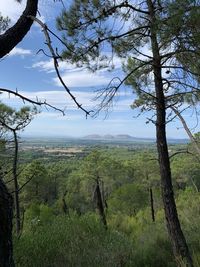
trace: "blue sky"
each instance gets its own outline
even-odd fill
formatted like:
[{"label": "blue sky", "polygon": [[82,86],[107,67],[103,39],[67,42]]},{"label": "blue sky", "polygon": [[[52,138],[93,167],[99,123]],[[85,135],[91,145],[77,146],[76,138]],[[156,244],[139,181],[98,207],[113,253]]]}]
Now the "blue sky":
[{"label": "blue sky", "polygon": [[[84,113],[76,108],[73,102],[63,89],[56,77],[52,61],[37,51],[41,48],[48,52],[48,50],[44,43],[44,37],[39,26],[34,25],[31,30],[21,43],[7,56],[0,62],[0,68],[1,76],[0,87],[17,90],[24,95],[33,99],[45,100],[58,108],[65,109],[66,115],[56,112],[52,109],[47,110],[43,108],[26,129],[23,134],[29,136],[74,136],[76,137],[91,134],[128,134],[138,137],[155,137],[155,129],[154,125],[150,123],[146,124],[147,117],[151,117],[151,114],[145,114],[136,118],[138,111],[129,108],[134,99],[134,95],[131,89],[124,86],[119,92],[112,106],[107,115],[103,112],[97,118],[90,118],[86,119]],[[114,63],[116,67],[115,72],[101,71],[95,74],[83,68],[77,68],[66,62],[61,62],[60,65],[61,74],[66,83],[81,104],[88,110],[93,110],[98,103],[94,102],[95,90],[106,86],[114,75],[123,75],[120,71],[121,66],[121,62],[119,58],[114,58]],[[60,11],[62,7],[60,2],[53,3],[53,0],[40,0],[40,7],[41,19],[45,21],[51,29],[55,29],[55,17]],[[12,22],[16,21],[23,9],[26,1],[22,1],[21,5],[14,2],[14,0],[2,0],[0,10],[3,15],[7,15],[11,18]],[[179,121],[174,121],[168,125],[167,130],[168,137],[177,138],[183,138],[187,137]],[[0,97],[2,102],[18,108],[23,104],[21,100],[3,93]],[[190,111],[184,114],[191,127],[195,126],[195,121],[191,116]]]}]

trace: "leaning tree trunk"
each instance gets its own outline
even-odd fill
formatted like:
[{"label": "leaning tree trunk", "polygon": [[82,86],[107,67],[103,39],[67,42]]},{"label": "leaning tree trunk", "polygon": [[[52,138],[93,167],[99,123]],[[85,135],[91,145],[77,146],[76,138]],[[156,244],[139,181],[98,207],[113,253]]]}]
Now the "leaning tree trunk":
[{"label": "leaning tree trunk", "polygon": [[7,189],[2,179],[0,177],[0,267],[14,267],[14,263],[12,255],[13,255],[12,238],[12,217],[13,219],[12,205],[13,203],[12,198]]},{"label": "leaning tree trunk", "polygon": [[163,90],[162,75],[162,70],[160,53],[157,38],[157,34],[156,30],[157,24],[154,5],[152,0],[147,0],[148,7],[149,11],[150,29],[152,50],[153,54],[153,64],[154,78],[156,97],[156,113],[157,117],[156,124],[157,152],[158,150],[159,163],[161,179],[162,198],[163,200],[165,214],[168,232],[172,243],[173,251],[175,258],[177,266],[182,267],[184,263],[186,267],[194,267],[193,263],[184,235],[182,231],[177,212],[172,183],[170,164],[168,151],[168,147],[166,137],[166,115],[165,98]]},{"label": "leaning tree trunk", "polygon": [[27,17],[30,16],[36,16],[37,12],[38,4],[38,0],[27,0],[26,8],[25,9],[23,13],[15,24],[4,33],[5,34],[0,35],[0,58],[4,57],[7,54],[20,42],[21,42],[24,37],[30,29],[31,25],[33,24],[33,20]]},{"label": "leaning tree trunk", "polygon": [[18,236],[20,233],[21,228],[20,211],[19,194],[18,173],[17,175],[18,163],[18,142],[17,135],[15,130],[13,130],[14,140],[14,144],[15,148],[14,150],[13,167],[13,171],[14,189],[14,200],[15,206],[16,228],[16,232]]},{"label": "leaning tree trunk", "polygon": [[188,126],[187,125],[187,124],[180,112],[174,107],[171,107],[171,108],[180,120],[185,130],[191,141],[191,143],[193,143],[197,153],[200,155],[200,150],[199,143],[193,135]]}]

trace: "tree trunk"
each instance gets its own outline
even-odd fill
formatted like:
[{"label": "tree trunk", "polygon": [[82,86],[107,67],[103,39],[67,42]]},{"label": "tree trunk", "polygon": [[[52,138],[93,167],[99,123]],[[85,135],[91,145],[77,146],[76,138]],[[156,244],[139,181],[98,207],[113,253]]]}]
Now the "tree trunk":
[{"label": "tree trunk", "polygon": [[15,24],[4,33],[5,34],[0,35],[0,58],[4,57],[7,54],[20,42],[22,41],[22,40],[30,29],[31,25],[33,24],[33,20],[27,17],[31,15],[35,17],[37,13],[38,4],[38,0],[27,0],[26,8],[25,9],[23,13]]},{"label": "tree trunk", "polygon": [[105,208],[106,209],[108,209],[108,206],[107,201],[105,196],[104,183],[102,180],[102,186],[101,184],[102,190],[101,191],[102,195],[101,193],[102,197],[102,201]]},{"label": "tree trunk", "polygon": [[[153,192],[150,182],[149,184],[149,189],[148,187],[149,195],[150,204],[151,212],[152,222],[155,222],[155,218],[154,203]],[[149,177],[147,172],[146,175],[146,180],[149,181]]]},{"label": "tree trunk", "polygon": [[96,180],[96,185],[95,192],[96,198],[97,208],[103,224],[104,224],[105,228],[107,228],[107,224],[104,208],[102,196],[99,183],[99,179]]},{"label": "tree trunk", "polygon": [[12,236],[12,220],[13,216],[12,209],[12,203],[13,205],[12,197],[9,193],[3,181],[0,176],[0,267],[14,267],[14,263],[12,255],[13,255]]},{"label": "tree trunk", "polygon": [[15,146],[14,153],[13,166],[13,170],[14,188],[14,198],[15,204],[16,222],[16,232],[18,236],[20,233],[21,228],[20,213],[19,195],[19,191],[18,178],[17,172],[18,156],[18,142],[17,135],[14,129],[13,133],[14,137],[14,142]]},{"label": "tree trunk", "polygon": [[184,263],[186,267],[194,267],[193,262],[183,233],[180,224],[177,212],[173,189],[171,175],[170,163],[169,158],[167,141],[166,136],[166,115],[165,98],[163,90],[162,75],[162,70],[160,54],[157,38],[156,25],[157,22],[155,14],[155,8],[152,0],[147,0],[147,3],[149,11],[150,27],[151,41],[153,56],[153,63],[154,79],[156,95],[156,113],[157,117],[156,124],[157,152],[158,150],[159,163],[161,179],[162,198],[163,200],[165,214],[168,232],[172,243],[173,251],[175,258],[177,266],[182,267]]},{"label": "tree trunk", "polygon": [[155,222],[155,216],[154,205],[153,192],[152,187],[149,188],[150,200],[151,212],[152,222]]},{"label": "tree trunk", "polygon": [[63,195],[62,200],[62,209],[64,213],[69,215],[69,211],[67,206],[65,198],[67,193],[67,190],[66,190]]},{"label": "tree trunk", "polygon": [[[12,238],[12,219],[13,215],[12,210],[12,198],[9,193],[0,176],[0,267],[13,267],[14,265],[13,257]],[[29,15],[36,16],[38,4],[38,0],[27,0],[27,4],[25,9],[23,13],[19,19],[14,26],[8,29],[4,34],[0,35],[0,58],[4,57],[7,54],[20,42],[21,42],[24,37],[30,29],[31,25],[33,24],[33,20],[27,17]]]}]

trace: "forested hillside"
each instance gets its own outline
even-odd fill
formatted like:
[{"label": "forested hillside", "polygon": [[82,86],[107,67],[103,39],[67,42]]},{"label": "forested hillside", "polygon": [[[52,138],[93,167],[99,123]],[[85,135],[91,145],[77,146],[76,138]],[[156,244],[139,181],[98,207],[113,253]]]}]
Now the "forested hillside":
[{"label": "forested hillside", "polygon": [[[162,266],[176,266],[174,261],[169,239],[167,233],[161,199],[158,160],[155,145],[150,145],[144,148],[140,142],[130,149],[130,143],[126,146],[122,145],[118,147],[105,145],[96,146],[88,144],[81,148],[86,153],[66,156],[62,155],[58,159],[56,154],[47,154],[37,159],[27,157],[27,150],[20,151],[19,158],[19,199],[21,215],[21,228],[19,237],[15,237],[16,225],[14,217],[14,255],[16,266]],[[199,213],[200,197],[199,193],[200,185],[199,181],[200,165],[198,157],[193,154],[195,148],[190,144],[170,145],[170,153],[174,187],[177,205],[181,222],[189,244],[196,266],[200,265],[199,260],[200,247],[198,235],[200,222]],[[3,147],[1,151],[2,166],[6,166],[6,170],[13,168],[5,156],[10,148]],[[5,175],[5,182],[12,193],[14,190],[12,175],[8,171]],[[36,153],[34,149],[29,149],[29,155]],[[97,184],[100,189],[100,197],[97,192]],[[64,140],[61,146],[65,146]]]}]

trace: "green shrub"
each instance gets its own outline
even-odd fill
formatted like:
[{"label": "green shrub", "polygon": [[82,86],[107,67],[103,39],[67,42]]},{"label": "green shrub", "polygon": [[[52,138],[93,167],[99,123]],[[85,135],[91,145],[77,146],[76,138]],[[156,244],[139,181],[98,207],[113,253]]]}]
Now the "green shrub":
[{"label": "green shrub", "polygon": [[131,243],[125,235],[113,230],[105,230],[103,226],[99,223],[99,219],[93,215],[90,214],[79,217],[73,214],[70,218],[66,216],[56,217],[50,224],[44,225],[38,225],[38,229],[34,231],[34,234],[30,231],[23,234],[20,240],[15,240],[15,254],[16,266],[37,267],[61,267],[72,266],[76,267],[80,266],[103,267],[132,266],[131,257],[133,252]]}]

